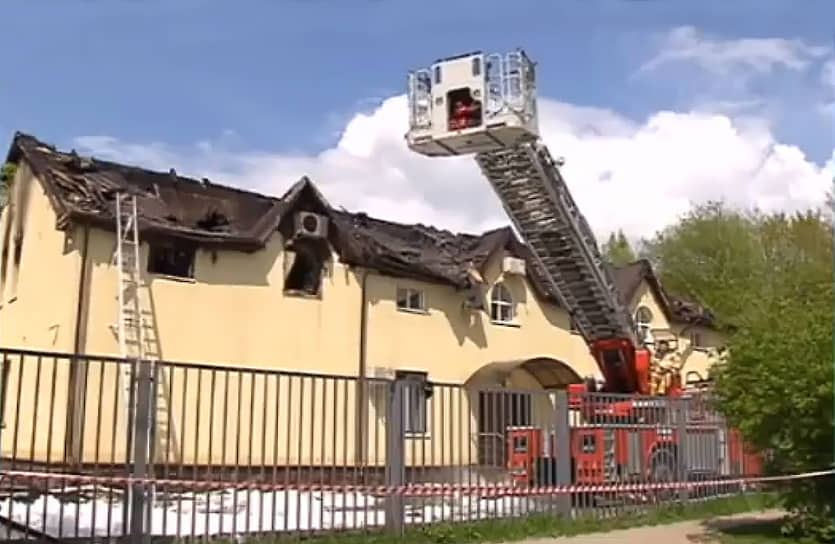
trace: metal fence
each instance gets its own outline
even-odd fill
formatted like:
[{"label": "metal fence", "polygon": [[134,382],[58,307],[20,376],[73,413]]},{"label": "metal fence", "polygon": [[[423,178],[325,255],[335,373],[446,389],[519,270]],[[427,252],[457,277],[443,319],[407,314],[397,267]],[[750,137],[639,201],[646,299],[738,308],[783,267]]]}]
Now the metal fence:
[{"label": "metal fence", "polygon": [[[615,515],[672,501],[691,501],[737,492],[740,486],[723,480],[759,469],[705,398],[653,399],[536,390],[532,391],[430,383],[413,374],[388,380],[168,362],[140,363],[121,359],[3,349],[2,354],[2,398],[0,530],[4,539],[108,540],[189,537],[223,538],[270,534],[299,536],[338,530],[402,529],[408,525],[530,515],[534,513]],[[689,480],[689,487],[659,485]]]}]

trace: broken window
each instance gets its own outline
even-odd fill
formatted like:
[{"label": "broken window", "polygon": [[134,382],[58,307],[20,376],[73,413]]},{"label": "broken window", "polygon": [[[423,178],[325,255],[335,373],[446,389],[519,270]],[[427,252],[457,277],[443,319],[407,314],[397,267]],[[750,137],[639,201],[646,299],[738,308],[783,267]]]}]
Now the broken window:
[{"label": "broken window", "polygon": [[302,293],[310,295],[318,295],[320,291],[322,275],[324,268],[324,259],[312,248],[305,245],[296,244],[294,248],[294,256],[292,264],[286,276],[284,287],[285,291]]},{"label": "broken window", "polygon": [[8,264],[9,247],[11,240],[12,221],[13,217],[10,212],[10,208],[6,208],[4,220],[2,224],[4,228],[2,242],[2,257],[0,257],[0,281],[5,287],[6,283],[6,275]]},{"label": "broken window", "polygon": [[152,244],[150,248],[148,259],[148,272],[161,275],[193,279],[194,273],[195,249],[190,247],[174,245]]},{"label": "broken window", "polygon": [[418,312],[426,312],[424,294],[422,290],[410,288],[397,288],[397,306],[398,310]]}]

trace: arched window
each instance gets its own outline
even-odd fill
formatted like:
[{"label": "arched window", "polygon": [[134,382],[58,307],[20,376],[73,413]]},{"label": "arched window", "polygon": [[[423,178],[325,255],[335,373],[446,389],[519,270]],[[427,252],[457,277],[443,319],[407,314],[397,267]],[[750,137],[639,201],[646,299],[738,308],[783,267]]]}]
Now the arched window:
[{"label": "arched window", "polygon": [[640,342],[644,342],[651,341],[651,337],[650,332],[653,315],[650,309],[645,306],[641,306],[636,310],[635,317],[635,321]]},{"label": "arched window", "polygon": [[515,319],[515,306],[509,289],[502,283],[497,283],[493,288],[491,293],[490,310],[491,320],[498,323],[513,323]]}]

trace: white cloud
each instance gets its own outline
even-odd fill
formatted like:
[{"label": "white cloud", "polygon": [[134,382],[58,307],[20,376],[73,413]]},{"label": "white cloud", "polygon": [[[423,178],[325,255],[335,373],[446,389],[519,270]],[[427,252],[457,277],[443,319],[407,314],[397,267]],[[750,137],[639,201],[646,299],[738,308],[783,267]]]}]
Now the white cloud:
[{"label": "white cloud", "polygon": [[[575,199],[599,237],[621,227],[631,236],[648,235],[677,219],[692,203],[721,198],[734,205],[789,210],[821,205],[831,180],[824,167],[808,160],[797,146],[776,142],[767,123],[696,113],[659,112],[639,123],[612,112],[540,99],[540,127],[553,155],[567,158],[563,171]],[[78,138],[77,145],[99,157],[129,161],[159,169],[176,168],[178,172],[279,195],[304,174],[312,178],[332,204],[390,220],[430,224],[454,230],[476,231],[508,223],[499,202],[470,157],[429,159],[408,151],[403,138],[407,115],[405,97],[389,97],[374,112],[355,115],[346,126],[337,145],[316,155],[293,155],[265,152],[231,152],[218,145],[196,146],[192,151],[178,152],[160,144],[144,146],[101,137]]]},{"label": "white cloud", "polygon": [[640,67],[639,71],[650,71],[666,64],[677,62],[692,62],[715,75],[726,76],[739,69],[745,69],[760,74],[771,73],[776,67],[797,71],[805,70],[812,62],[825,56],[830,53],[831,48],[817,45],[812,45],[798,39],[760,38],[722,39],[707,35],[690,26],[682,26],[671,30],[662,38],[658,53]]}]

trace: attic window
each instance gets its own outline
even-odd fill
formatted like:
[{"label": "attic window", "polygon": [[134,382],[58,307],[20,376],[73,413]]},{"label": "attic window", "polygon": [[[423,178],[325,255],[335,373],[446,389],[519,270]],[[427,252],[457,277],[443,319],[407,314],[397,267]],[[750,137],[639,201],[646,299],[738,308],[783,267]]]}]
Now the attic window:
[{"label": "attic window", "polygon": [[161,245],[151,245],[148,260],[148,272],[160,275],[192,279],[194,274],[195,249],[181,245]]},{"label": "attic window", "polygon": [[492,288],[490,303],[490,311],[491,321],[498,324],[513,324],[515,321],[515,305],[510,291],[506,285],[502,283],[498,283]]},{"label": "attic window", "polygon": [[651,342],[651,335],[650,331],[651,327],[651,323],[653,319],[653,315],[650,309],[645,306],[641,306],[636,310],[635,317],[635,321],[637,328],[639,339],[642,342]]},{"label": "attic window", "polygon": [[285,292],[296,293],[308,295],[319,295],[321,288],[321,280],[324,268],[324,261],[315,250],[315,249],[304,244],[296,244],[294,248],[294,255],[293,260],[285,279],[284,288]]},{"label": "attic window", "polygon": [[397,288],[397,309],[401,311],[422,313],[426,312],[424,292],[422,290],[410,288]]}]

